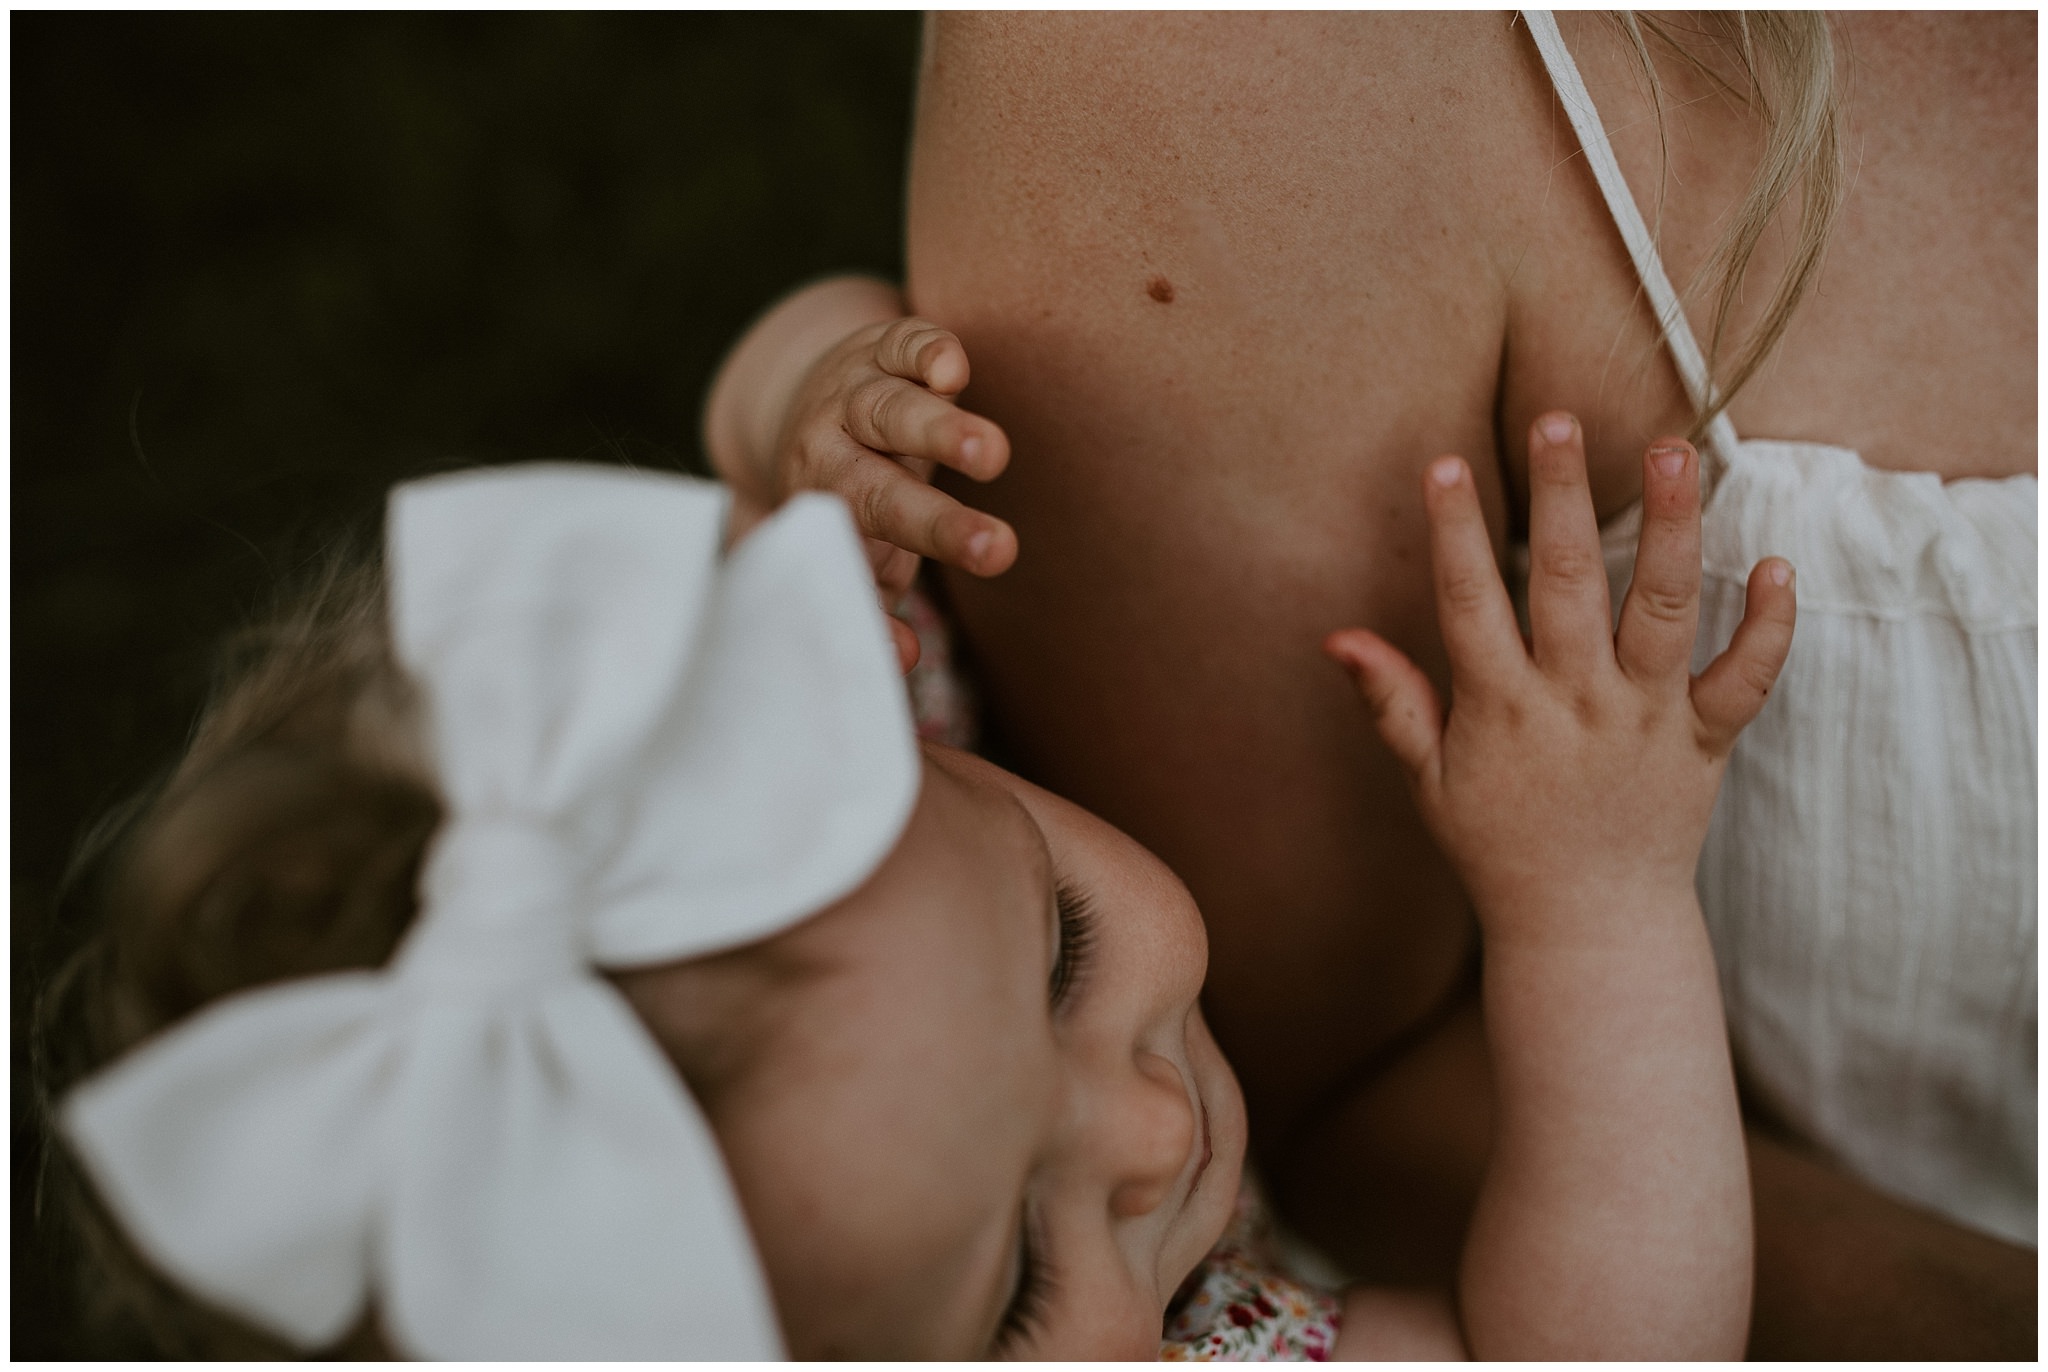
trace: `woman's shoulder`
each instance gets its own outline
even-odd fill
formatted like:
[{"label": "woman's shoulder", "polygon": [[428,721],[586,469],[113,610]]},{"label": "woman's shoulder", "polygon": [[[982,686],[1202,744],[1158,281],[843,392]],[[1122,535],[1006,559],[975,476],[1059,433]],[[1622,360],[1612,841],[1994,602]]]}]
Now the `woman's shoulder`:
[{"label": "woman's shoulder", "polygon": [[[1841,197],[1820,263],[1783,335],[1728,409],[1741,435],[1852,447],[1877,468],[1933,472],[1945,478],[2008,476],[2035,469],[2034,264],[2036,259],[2032,15],[1831,15],[1817,43],[1758,44],[1758,81],[1813,97],[1835,113],[1815,165],[1838,155]],[[1549,94],[1550,192],[1538,205],[1517,201],[1500,401],[1503,431],[1520,432],[1542,410],[1568,408],[1586,420],[1596,503],[1609,514],[1635,497],[1641,446],[1652,435],[1688,429],[1691,412],[1632,267],[1563,111]],[[1731,35],[1710,21],[1644,21],[1642,50],[1612,16],[1559,15],[1559,25],[1628,185],[1702,348],[1713,350],[1722,231],[1741,216],[1778,137],[1797,133],[1788,117],[1767,128],[1766,102],[1729,96],[1751,87]],[[1826,175],[1789,197],[1753,248],[1717,358],[1720,378],[1759,332],[1797,262],[1807,195],[1826,187]]]}]

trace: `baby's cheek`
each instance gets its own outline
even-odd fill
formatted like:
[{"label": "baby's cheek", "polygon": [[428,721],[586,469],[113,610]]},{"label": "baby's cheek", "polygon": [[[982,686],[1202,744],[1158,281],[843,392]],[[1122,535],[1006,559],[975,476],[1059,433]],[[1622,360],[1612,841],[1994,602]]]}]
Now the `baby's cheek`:
[{"label": "baby's cheek", "polygon": [[1090,1309],[1081,1309],[1077,1300],[1064,1311],[1049,1311],[1042,1338],[1033,1340],[1022,1354],[1026,1359],[1048,1361],[1155,1361],[1158,1356],[1164,1315],[1148,1294],[1126,1289],[1117,1300],[1089,1301]]},{"label": "baby's cheek", "polygon": [[1248,1124],[1241,1088],[1198,1011],[1191,1015],[1188,1032],[1189,1063],[1197,1078],[1207,1118],[1211,1159],[1191,1196],[1172,1257],[1172,1267],[1162,1273],[1164,1290],[1170,1295],[1223,1238],[1239,1208],[1245,1158],[1248,1145]]}]

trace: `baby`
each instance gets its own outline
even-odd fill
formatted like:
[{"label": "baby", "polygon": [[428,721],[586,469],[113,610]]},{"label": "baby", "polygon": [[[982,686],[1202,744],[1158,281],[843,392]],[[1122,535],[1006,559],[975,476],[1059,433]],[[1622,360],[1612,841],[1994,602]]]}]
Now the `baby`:
[{"label": "baby", "polygon": [[[439,1356],[1156,1357],[1168,1305],[1233,1219],[1247,1134],[1237,1085],[1201,1020],[1204,929],[1186,890],[1155,858],[1091,815],[971,755],[916,748],[871,588],[894,601],[923,553],[995,573],[1016,555],[1011,531],[934,493],[896,458],[993,475],[1005,459],[1000,433],[949,405],[967,378],[957,340],[914,322],[852,338],[782,393],[764,465],[733,477],[733,505],[683,480],[560,467],[440,478],[395,493],[384,581],[358,576],[282,627],[201,722],[188,757],[119,847],[106,885],[109,929],[77,979],[90,1046],[62,1118],[98,1199],[171,1288],[165,1330],[250,1331],[299,1349]],[[1457,1293],[1347,1292],[1335,1356],[1738,1357],[1747,1319],[1750,1254],[1745,1162],[1713,971],[1690,877],[1725,757],[1783,660],[1793,620],[1789,567],[1759,566],[1743,631],[1701,677],[1686,673],[1698,576],[1696,457],[1681,443],[1651,448],[1638,584],[1611,632],[1576,427],[1551,415],[1532,438],[1533,651],[1523,647],[1462,462],[1440,459],[1424,485],[1455,698],[1446,719],[1421,672],[1365,629],[1330,636],[1479,909],[1500,1122]],[[790,433],[846,434],[835,466]]]},{"label": "baby", "polygon": [[[1455,1294],[1349,1292],[1337,1355],[1605,1355],[1740,1354],[1748,1304],[1748,1195],[1714,975],[1690,877],[1728,748],[1760,707],[1790,644],[1794,606],[1791,567],[1771,558],[1752,571],[1747,617],[1725,653],[1697,678],[1688,676],[1699,585],[1699,458],[1682,441],[1656,443],[1644,457],[1645,521],[1634,585],[1616,625],[1608,602],[1578,427],[1569,415],[1542,416],[1531,432],[1531,646],[1525,645],[1497,571],[1469,473],[1455,458],[1432,464],[1425,485],[1440,612],[1456,697],[1446,722],[1428,679],[1387,642],[1361,629],[1330,634],[1324,650],[1354,673],[1385,743],[1407,768],[1422,813],[1464,877],[1485,933],[1488,1036],[1501,1106],[1492,1159]],[[986,482],[1009,461],[1004,432],[953,403],[969,381],[968,357],[953,334],[906,313],[901,295],[882,282],[831,279],[790,296],[749,329],[715,381],[706,414],[707,448],[747,517],[804,488],[843,494],[865,535],[885,608],[896,608],[924,556],[984,577],[1006,571],[1019,552],[1014,531],[927,484],[937,466]],[[1207,1331],[1183,1307],[1169,1356],[1233,1347],[1227,1322]],[[1226,1270],[1209,1282],[1220,1293],[1260,1285]],[[916,636],[893,626],[906,665],[917,658]]]}]

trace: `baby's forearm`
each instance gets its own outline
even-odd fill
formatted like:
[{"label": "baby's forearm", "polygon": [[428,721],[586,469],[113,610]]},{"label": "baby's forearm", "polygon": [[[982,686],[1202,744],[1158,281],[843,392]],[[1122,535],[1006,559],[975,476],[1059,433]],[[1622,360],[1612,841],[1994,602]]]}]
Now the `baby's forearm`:
[{"label": "baby's forearm", "polygon": [[714,379],[705,405],[704,444],[714,470],[741,494],[769,506],[777,494],[772,488],[775,450],[788,410],[805,376],[824,353],[859,328],[900,318],[906,311],[899,289],[871,276],[841,276],[807,285],[781,300],[755,321],[726,357]]},{"label": "baby's forearm", "polygon": [[[1614,911],[1613,938],[1490,940],[1485,951],[1484,1009],[1498,1102],[1489,1166],[1467,1237],[1459,1279],[1461,1324],[1475,1356],[1527,1358],[1740,1358],[1749,1315],[1752,1235],[1744,1145],[1712,955],[1696,900],[1688,889]],[[1588,927],[1582,908],[1560,912],[1564,926]],[[1530,929],[1527,909],[1518,912],[1518,928]]]}]

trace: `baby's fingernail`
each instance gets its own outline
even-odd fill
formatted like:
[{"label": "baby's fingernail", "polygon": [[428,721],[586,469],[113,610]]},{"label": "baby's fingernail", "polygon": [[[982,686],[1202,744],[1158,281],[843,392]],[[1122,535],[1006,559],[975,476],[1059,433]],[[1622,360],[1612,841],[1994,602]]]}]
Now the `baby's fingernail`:
[{"label": "baby's fingernail", "polygon": [[1651,449],[1651,461],[1654,468],[1661,474],[1668,477],[1675,477],[1683,471],[1689,452],[1687,447],[1677,444],[1659,444]]},{"label": "baby's fingernail", "polygon": [[1790,584],[1793,577],[1793,569],[1789,563],[1779,560],[1772,563],[1767,574],[1772,583],[1782,587]]},{"label": "baby's fingernail", "polygon": [[961,441],[960,448],[960,457],[965,461],[971,461],[977,458],[983,447],[982,439],[977,436],[968,436]]},{"label": "baby's fingernail", "polygon": [[967,542],[966,549],[969,560],[977,564],[984,561],[992,546],[994,536],[990,531],[984,530],[971,535]]},{"label": "baby's fingernail", "polygon": [[1432,463],[1428,470],[1429,479],[1435,485],[1446,488],[1454,486],[1458,483],[1463,465],[1461,459],[1454,457],[1443,457]]},{"label": "baby's fingernail", "polygon": [[1550,415],[1539,422],[1539,430],[1546,439],[1553,443],[1562,443],[1570,441],[1576,431],[1576,423],[1569,415]]}]

